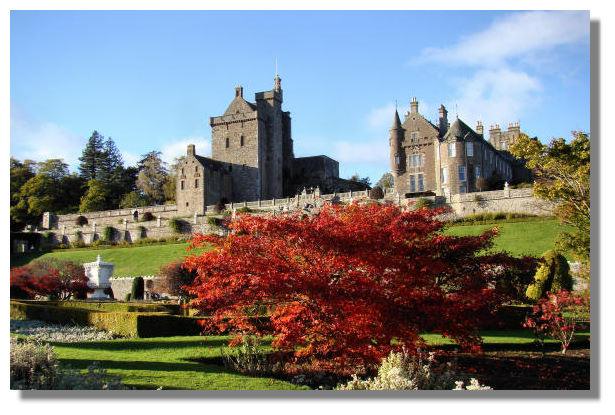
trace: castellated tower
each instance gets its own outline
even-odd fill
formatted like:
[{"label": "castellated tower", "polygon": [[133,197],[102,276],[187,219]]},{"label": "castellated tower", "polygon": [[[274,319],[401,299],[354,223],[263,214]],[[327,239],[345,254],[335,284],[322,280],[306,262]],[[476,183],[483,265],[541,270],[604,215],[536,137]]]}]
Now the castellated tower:
[{"label": "castellated tower", "polygon": [[399,188],[397,183],[400,175],[405,171],[405,156],[402,144],[404,137],[404,132],[397,109],[396,108],[394,116],[393,124],[390,130],[390,137],[389,141],[390,151],[390,165],[392,173],[394,177],[395,187]]},{"label": "castellated tower", "polygon": [[235,96],[223,115],[209,118],[212,131],[212,158],[230,164],[229,168],[233,184],[233,201],[248,201],[260,199],[282,198],[285,192],[285,181],[292,173],[293,150],[292,146],[290,113],[282,111],[283,94],[280,77],[276,75],[274,79],[274,88],[269,91],[255,93],[255,103],[245,101],[241,85],[235,88]]}]

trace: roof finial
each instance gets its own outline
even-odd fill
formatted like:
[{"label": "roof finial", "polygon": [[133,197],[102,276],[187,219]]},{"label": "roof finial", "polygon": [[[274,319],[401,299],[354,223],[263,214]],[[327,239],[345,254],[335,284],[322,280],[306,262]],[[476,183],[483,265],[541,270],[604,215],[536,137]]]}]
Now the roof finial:
[{"label": "roof finial", "polygon": [[277,56],[275,59],[275,75],[277,78],[278,74],[278,65]]},{"label": "roof finial", "polygon": [[455,103],[455,110],[457,120],[459,118],[458,105],[459,104]]}]

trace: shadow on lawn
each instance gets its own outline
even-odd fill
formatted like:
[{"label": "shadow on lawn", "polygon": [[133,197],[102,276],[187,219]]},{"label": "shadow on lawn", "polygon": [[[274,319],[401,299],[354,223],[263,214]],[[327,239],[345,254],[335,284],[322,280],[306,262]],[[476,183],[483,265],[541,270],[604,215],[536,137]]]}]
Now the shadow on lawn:
[{"label": "shadow on lawn", "polygon": [[[237,373],[215,364],[208,364],[200,363],[194,360],[182,360],[175,362],[147,361],[132,361],[110,360],[104,360],[96,359],[100,366],[108,370],[139,371],[174,372],[192,372],[215,373],[222,373],[237,374]],[[65,358],[61,359],[62,365],[69,366],[76,369],[85,369],[92,365],[92,359],[78,359]]]},{"label": "shadow on lawn", "polygon": [[74,348],[113,351],[125,350],[129,351],[138,350],[165,349],[174,350],[180,348],[193,348],[202,347],[215,348],[226,347],[228,344],[228,340],[223,338],[217,339],[210,339],[203,337],[202,339],[196,340],[181,340],[170,342],[164,338],[148,340],[138,340],[122,339],[93,342],[79,342],[71,343],[51,342],[51,345]]}]

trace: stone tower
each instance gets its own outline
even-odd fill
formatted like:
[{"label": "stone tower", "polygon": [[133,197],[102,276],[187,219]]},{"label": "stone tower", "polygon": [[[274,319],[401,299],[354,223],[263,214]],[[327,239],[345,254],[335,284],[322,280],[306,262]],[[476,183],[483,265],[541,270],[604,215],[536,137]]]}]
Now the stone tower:
[{"label": "stone tower", "polygon": [[209,118],[212,129],[212,158],[230,164],[229,169],[232,179],[233,201],[248,201],[262,199],[280,198],[284,196],[287,185],[286,180],[292,176],[293,145],[291,135],[291,122],[290,113],[282,111],[283,95],[280,76],[275,75],[273,90],[256,93],[254,103],[245,101],[241,85],[235,88],[235,96],[222,116]]},{"label": "stone tower", "polygon": [[390,137],[389,141],[390,149],[390,164],[395,183],[397,189],[397,183],[399,175],[405,171],[405,155],[402,147],[402,143],[404,139],[404,132],[397,109],[396,108],[394,116],[393,124],[390,130]]}]

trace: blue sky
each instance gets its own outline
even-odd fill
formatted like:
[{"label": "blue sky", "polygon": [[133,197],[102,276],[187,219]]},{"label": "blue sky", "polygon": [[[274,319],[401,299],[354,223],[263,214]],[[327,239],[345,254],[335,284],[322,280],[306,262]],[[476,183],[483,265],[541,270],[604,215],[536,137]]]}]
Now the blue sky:
[{"label": "blue sky", "polygon": [[458,116],[473,127],[479,118],[486,127],[498,122],[504,129],[510,121],[520,121],[522,130],[547,142],[552,137],[569,137],[572,130],[589,131],[589,16],[588,12],[356,11],[325,12],[101,11],[12,11],[11,20],[11,155],[21,159],[64,158],[74,170],[84,143],[94,129],[114,139],[129,165],[149,150],[161,150],[168,161],[183,153],[188,142],[196,143],[198,154],[210,154],[209,116],[221,115],[233,96],[236,83],[244,86],[244,96],[251,100],[255,92],[272,89],[276,57],[284,91],[284,109],[292,112],[295,156],[326,154],[340,161],[340,175],[345,178],[356,172],[375,181],[388,170],[388,135],[396,100],[401,113],[408,109],[410,98],[416,96],[420,103],[420,112],[433,121],[442,102],[449,110],[449,119]]}]

